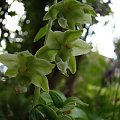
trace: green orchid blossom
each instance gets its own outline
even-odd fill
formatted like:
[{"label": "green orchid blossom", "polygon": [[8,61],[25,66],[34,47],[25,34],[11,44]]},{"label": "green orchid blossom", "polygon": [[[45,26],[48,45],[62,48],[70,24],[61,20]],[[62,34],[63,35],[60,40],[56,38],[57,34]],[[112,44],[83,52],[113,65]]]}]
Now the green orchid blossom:
[{"label": "green orchid blossom", "polygon": [[51,73],[51,72],[54,67],[54,65],[45,60],[38,58],[37,58],[27,51],[24,51],[19,53],[13,54],[4,54],[0,55],[0,62],[4,64],[4,65],[8,67],[8,68],[5,74],[8,76],[15,77],[16,77],[16,79],[22,87],[23,86],[28,87],[28,84],[29,86],[32,82],[35,86],[41,87],[43,90],[48,91],[49,89],[47,77],[44,75],[49,75],[47,74]]}]

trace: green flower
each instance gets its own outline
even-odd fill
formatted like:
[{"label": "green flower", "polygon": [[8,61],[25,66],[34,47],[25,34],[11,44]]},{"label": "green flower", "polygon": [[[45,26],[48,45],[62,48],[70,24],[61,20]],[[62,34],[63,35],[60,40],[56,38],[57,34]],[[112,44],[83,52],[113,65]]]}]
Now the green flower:
[{"label": "green flower", "polygon": [[54,67],[54,65],[47,61],[39,58],[37,58],[27,51],[23,51],[25,52],[21,52],[16,54],[4,54],[0,55],[0,62],[4,64],[4,65],[8,67],[8,68],[5,74],[8,76],[12,77],[16,77],[17,82],[20,86],[24,86],[26,87],[32,83],[37,86],[40,87],[42,87],[43,90],[48,91],[49,89],[47,77],[44,75],[49,75],[47,74],[51,73],[51,72]]}]

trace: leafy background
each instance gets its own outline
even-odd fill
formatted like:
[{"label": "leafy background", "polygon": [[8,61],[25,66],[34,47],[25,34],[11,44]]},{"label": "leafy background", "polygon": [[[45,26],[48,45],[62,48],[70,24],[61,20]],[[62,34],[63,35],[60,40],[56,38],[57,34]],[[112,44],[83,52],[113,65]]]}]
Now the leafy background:
[{"label": "leafy background", "polygon": [[[120,56],[120,42],[119,38],[115,44],[115,51],[117,56],[116,60],[109,59],[104,57],[100,55],[96,52],[92,52],[86,55],[80,56],[81,57],[76,57],[77,61],[77,71],[75,75],[70,75],[68,79],[60,73],[56,67],[53,72],[53,73],[48,76],[49,80],[50,88],[59,90],[63,92],[67,97],[73,95],[78,97],[86,103],[89,104],[89,107],[81,107],[81,111],[79,111],[79,114],[83,115],[86,120],[119,120],[120,116],[120,82],[120,68],[119,64]],[[5,15],[8,14],[11,16],[15,16],[17,14],[13,11],[9,11],[10,4],[8,4],[6,0],[0,0],[0,22],[1,36],[0,41],[4,40],[7,46],[3,49],[3,53],[4,52],[12,53],[21,51],[28,50],[34,55],[39,48],[39,47],[43,45],[43,41],[44,39],[35,43],[33,41],[36,34],[40,28],[47,24],[42,19],[46,12],[44,10],[46,5],[52,5],[53,1],[47,0],[42,1],[38,0],[34,1],[34,0],[25,1],[27,0],[17,0],[24,4],[26,19],[21,18],[19,22],[19,26],[22,27],[20,31],[16,30],[14,40],[11,37],[11,31],[5,28],[5,24],[3,24],[3,20],[5,19]],[[14,80],[10,80],[7,76],[4,76],[4,67],[2,64],[0,67],[0,79],[1,77],[0,84],[0,120],[28,120],[28,112],[30,105],[31,95],[33,95],[33,91],[34,87],[31,85],[28,90],[27,94],[16,94],[14,89],[14,85],[16,84]],[[110,0],[105,3],[100,0],[87,0],[87,4],[91,5],[95,9],[96,13],[98,13],[102,16],[108,15],[112,12],[109,6]],[[84,41],[88,35],[90,27],[84,26],[87,31],[83,37]],[[54,23],[53,30],[57,29],[62,30],[56,23]],[[93,24],[97,23],[97,19],[93,18]],[[9,34],[6,38],[5,33]],[[26,21],[30,20],[30,23]],[[18,41],[18,37],[20,40],[22,41]]]}]

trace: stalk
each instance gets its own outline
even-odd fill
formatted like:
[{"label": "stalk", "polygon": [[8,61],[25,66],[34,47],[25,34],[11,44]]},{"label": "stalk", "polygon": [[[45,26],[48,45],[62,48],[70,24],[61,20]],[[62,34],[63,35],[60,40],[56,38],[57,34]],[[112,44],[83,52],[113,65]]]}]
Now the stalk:
[{"label": "stalk", "polygon": [[[37,106],[37,104],[39,100],[40,91],[40,87],[35,86],[34,94],[33,98],[34,96],[33,101],[33,108],[36,104]],[[46,44],[46,41],[48,37],[48,35],[52,27],[53,21],[51,18],[48,23],[48,27],[47,32],[45,39],[45,43],[43,44]],[[57,4],[57,0],[54,0],[54,4]]]}]

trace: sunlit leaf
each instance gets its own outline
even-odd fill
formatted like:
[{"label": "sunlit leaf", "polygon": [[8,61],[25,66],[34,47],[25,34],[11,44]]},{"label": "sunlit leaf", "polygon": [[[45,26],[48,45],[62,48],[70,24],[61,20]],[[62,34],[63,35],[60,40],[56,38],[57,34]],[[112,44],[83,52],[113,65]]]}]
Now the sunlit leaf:
[{"label": "sunlit leaf", "polygon": [[44,36],[46,35],[48,24],[46,25],[40,29],[35,37],[34,42],[38,41],[39,40]]}]

